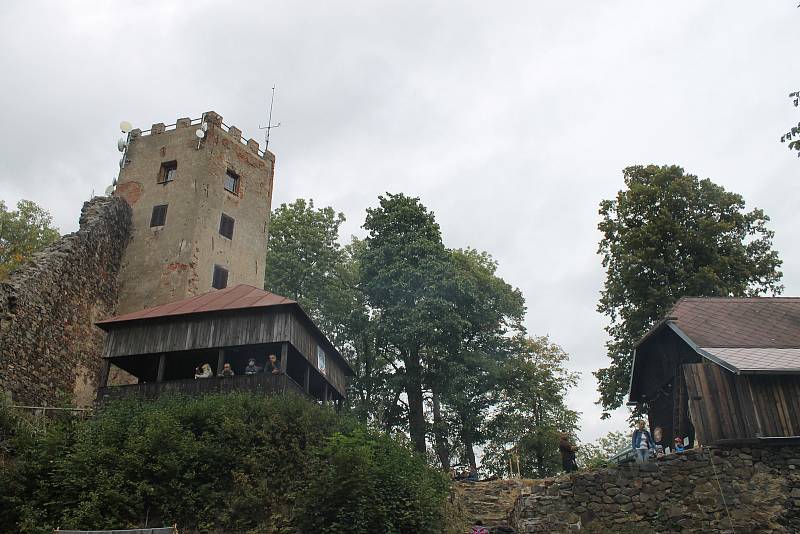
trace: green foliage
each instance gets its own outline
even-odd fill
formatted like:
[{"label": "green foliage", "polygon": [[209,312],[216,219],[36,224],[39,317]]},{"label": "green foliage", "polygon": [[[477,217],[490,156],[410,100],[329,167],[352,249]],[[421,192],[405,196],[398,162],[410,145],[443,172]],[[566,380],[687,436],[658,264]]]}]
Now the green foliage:
[{"label": "green foliage", "polygon": [[604,467],[608,465],[608,459],[614,456],[620,452],[631,447],[631,434],[618,431],[612,431],[596,440],[592,443],[581,444],[577,452],[577,460],[579,466],[589,468]]},{"label": "green foliage", "polygon": [[296,300],[327,334],[335,337],[340,331],[340,327],[356,304],[356,296],[348,287],[345,265],[348,253],[338,244],[339,228],[345,218],[342,213],[335,213],[331,207],[315,209],[312,200],[298,199],[290,204],[283,204],[273,211],[270,221],[270,236],[266,261],[265,285],[270,291]]},{"label": "green foliage", "polygon": [[52,218],[49,213],[33,202],[26,200],[20,200],[17,204],[17,209],[12,211],[8,210],[5,203],[0,200],[0,279],[6,278],[10,272],[22,264],[33,254],[58,239],[60,235],[57,229],[52,227]]},{"label": "green foliage", "polygon": [[521,476],[530,478],[550,476],[561,470],[561,459],[558,446],[560,432],[574,433],[577,428],[578,413],[566,407],[566,395],[569,389],[577,384],[578,375],[564,369],[569,356],[560,347],[550,342],[546,337],[532,338],[519,338],[515,340],[515,349],[502,363],[498,385],[495,413],[488,422],[489,441],[484,450],[483,467],[499,477],[509,474],[508,466],[509,452],[513,449],[519,456]]},{"label": "green foliage", "polygon": [[[381,486],[384,474],[390,487],[397,489],[398,479],[409,483],[402,506],[389,503],[380,512],[380,521],[394,521],[397,526],[435,519],[445,500],[435,474],[419,462],[404,446],[380,435],[365,435],[354,423],[328,410],[298,398],[227,395],[189,399],[171,396],[152,402],[119,401],[107,404],[92,420],[55,422],[42,431],[33,431],[13,420],[25,419],[7,412],[0,417],[0,431],[5,443],[10,443],[0,476],[0,531],[49,532],[55,527],[106,529],[143,526],[147,516],[150,525],[176,523],[191,532],[316,533],[302,528],[297,506],[354,516],[369,522],[376,520],[363,505],[362,487]],[[324,466],[347,456],[359,462],[362,453],[373,460],[373,468],[348,473],[348,483],[331,491],[334,480]],[[375,458],[383,455],[392,460],[391,469]],[[424,504],[413,499],[428,499]]]},{"label": "green foliage", "polygon": [[315,454],[312,467],[316,480],[309,490],[301,496],[297,514],[300,531],[319,533],[364,533],[442,532],[444,521],[442,503],[448,494],[448,483],[443,475],[430,470],[422,457],[409,454],[387,436],[357,432],[349,436],[337,434],[327,440],[326,445]]},{"label": "green foliage", "polygon": [[[786,133],[782,135],[780,139],[781,143],[788,142],[788,148],[797,152],[798,157],[800,157],[800,122],[795,126],[791,127]],[[800,91],[790,93],[789,96],[795,108],[800,105]]]},{"label": "green foliage", "polygon": [[[513,376],[519,345],[515,338],[524,334],[525,302],[520,292],[497,275],[497,264],[489,254],[471,249],[447,250],[434,215],[415,197],[388,194],[379,198],[379,206],[368,210],[364,226],[369,235],[342,248],[338,243],[339,223],[344,219],[331,208],[315,209],[311,201],[298,200],[273,212],[267,281],[270,290],[298,299],[331,337],[353,367],[356,375],[351,385],[348,402],[351,413],[377,429],[408,432],[416,450],[436,459],[445,470],[456,460],[475,467],[475,448],[487,440],[487,422],[501,401],[497,394],[509,376]],[[492,432],[499,433],[503,424],[516,425],[514,418],[497,418]],[[519,428],[504,430],[516,443],[520,438]],[[551,433],[555,430],[542,427],[538,432]],[[529,425],[526,440],[535,434]],[[529,407],[518,405],[520,414]],[[425,450],[432,441],[433,451]]]},{"label": "green foliage", "polygon": [[780,293],[781,261],[772,247],[773,232],[767,229],[768,218],[760,208],[746,212],[743,198],[706,179],[700,180],[677,166],[651,166],[631,166],[623,170],[627,189],[619,192],[616,199],[601,202],[599,213],[603,218],[598,227],[603,234],[599,247],[607,273],[597,310],[610,317],[608,351],[611,365],[595,372],[599,384],[600,402],[605,409],[613,409],[621,405],[628,387],[632,354],[635,342],[683,296],[749,296],[765,292]]}]

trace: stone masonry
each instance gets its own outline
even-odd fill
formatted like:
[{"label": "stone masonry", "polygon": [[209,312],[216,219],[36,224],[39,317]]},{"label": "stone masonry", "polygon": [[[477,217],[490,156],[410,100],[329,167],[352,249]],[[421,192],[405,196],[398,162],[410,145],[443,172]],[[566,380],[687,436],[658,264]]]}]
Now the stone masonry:
[{"label": "stone masonry", "polygon": [[6,282],[0,283],[0,395],[10,396],[14,403],[41,406],[71,402],[78,406],[88,406],[93,402],[101,371],[101,355],[104,335],[93,323],[114,314],[118,295],[117,276],[131,231],[131,209],[119,198],[96,197],[84,204],[81,214],[79,231],[62,238],[32,258],[30,262],[14,272]]},{"label": "stone masonry", "polygon": [[537,481],[529,493],[520,496],[513,510],[512,523],[520,534],[573,532],[577,531],[615,534],[653,532],[705,533],[709,532],[764,533],[800,533],[800,445],[786,446],[739,448],[708,448],[669,455],[640,468],[637,464],[626,464],[618,467],[583,471],[569,475]]},{"label": "stone masonry", "polygon": [[[259,143],[252,139],[245,143],[238,128],[224,125],[221,116],[212,111],[202,115],[208,129],[201,140],[195,134],[201,126],[201,120],[178,119],[174,127],[155,123],[149,131],[134,130],[130,133],[125,165],[121,170],[115,195],[125,199],[132,208],[133,237],[125,255],[120,280],[119,313],[123,314],[205,293],[211,290],[215,265],[228,270],[227,285],[244,283],[263,288],[269,216],[271,209],[275,155],[259,150]],[[155,206],[167,206],[164,224],[151,224]],[[222,235],[221,228],[223,215],[234,220],[232,239]],[[228,173],[238,177],[234,191],[225,190]],[[175,168],[168,178],[164,170],[169,168]]]}]

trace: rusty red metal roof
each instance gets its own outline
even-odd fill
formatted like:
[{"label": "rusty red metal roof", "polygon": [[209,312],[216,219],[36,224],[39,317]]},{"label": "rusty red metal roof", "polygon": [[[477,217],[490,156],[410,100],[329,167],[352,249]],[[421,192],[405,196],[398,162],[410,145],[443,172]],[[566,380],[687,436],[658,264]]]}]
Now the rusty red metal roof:
[{"label": "rusty red metal roof", "polygon": [[220,290],[216,290],[197,296],[110,318],[95,323],[100,326],[130,321],[220,311],[253,308],[261,308],[281,305],[298,304],[293,300],[244,284],[241,284]]}]

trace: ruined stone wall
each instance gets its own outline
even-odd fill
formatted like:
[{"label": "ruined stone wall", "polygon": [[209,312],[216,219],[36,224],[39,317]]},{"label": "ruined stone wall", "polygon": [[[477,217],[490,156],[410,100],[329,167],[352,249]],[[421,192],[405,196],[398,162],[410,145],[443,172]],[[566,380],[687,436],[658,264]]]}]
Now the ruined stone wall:
[{"label": "ruined stone wall", "polygon": [[682,454],[669,455],[641,468],[634,463],[612,468],[591,470],[537,482],[530,492],[519,497],[512,513],[512,522],[519,533],[560,532],[640,533],[659,532],[703,533],[707,532],[766,533],[787,533],[800,532],[800,446],[692,450]]},{"label": "ruined stone wall", "polygon": [[101,354],[104,335],[93,323],[114,314],[118,292],[117,276],[131,231],[131,210],[124,200],[118,198],[96,197],[84,204],[81,214],[79,231],[63,237],[48,248],[34,256],[28,264],[13,273],[7,281],[0,284],[0,394],[10,395],[15,403],[33,405],[53,405],[68,400],[79,406],[89,405],[93,401],[101,370]]}]

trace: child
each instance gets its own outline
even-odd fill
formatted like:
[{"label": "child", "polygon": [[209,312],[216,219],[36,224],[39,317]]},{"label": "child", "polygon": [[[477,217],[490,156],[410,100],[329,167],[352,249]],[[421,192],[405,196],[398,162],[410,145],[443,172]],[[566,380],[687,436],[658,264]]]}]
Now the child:
[{"label": "child", "polygon": [[471,530],[471,534],[489,534],[489,532],[488,528],[484,527],[482,521],[480,520],[476,520],[474,525]]},{"label": "child", "polygon": [[683,453],[685,451],[683,438],[677,437],[674,440],[674,442],[675,452],[679,453]]}]

